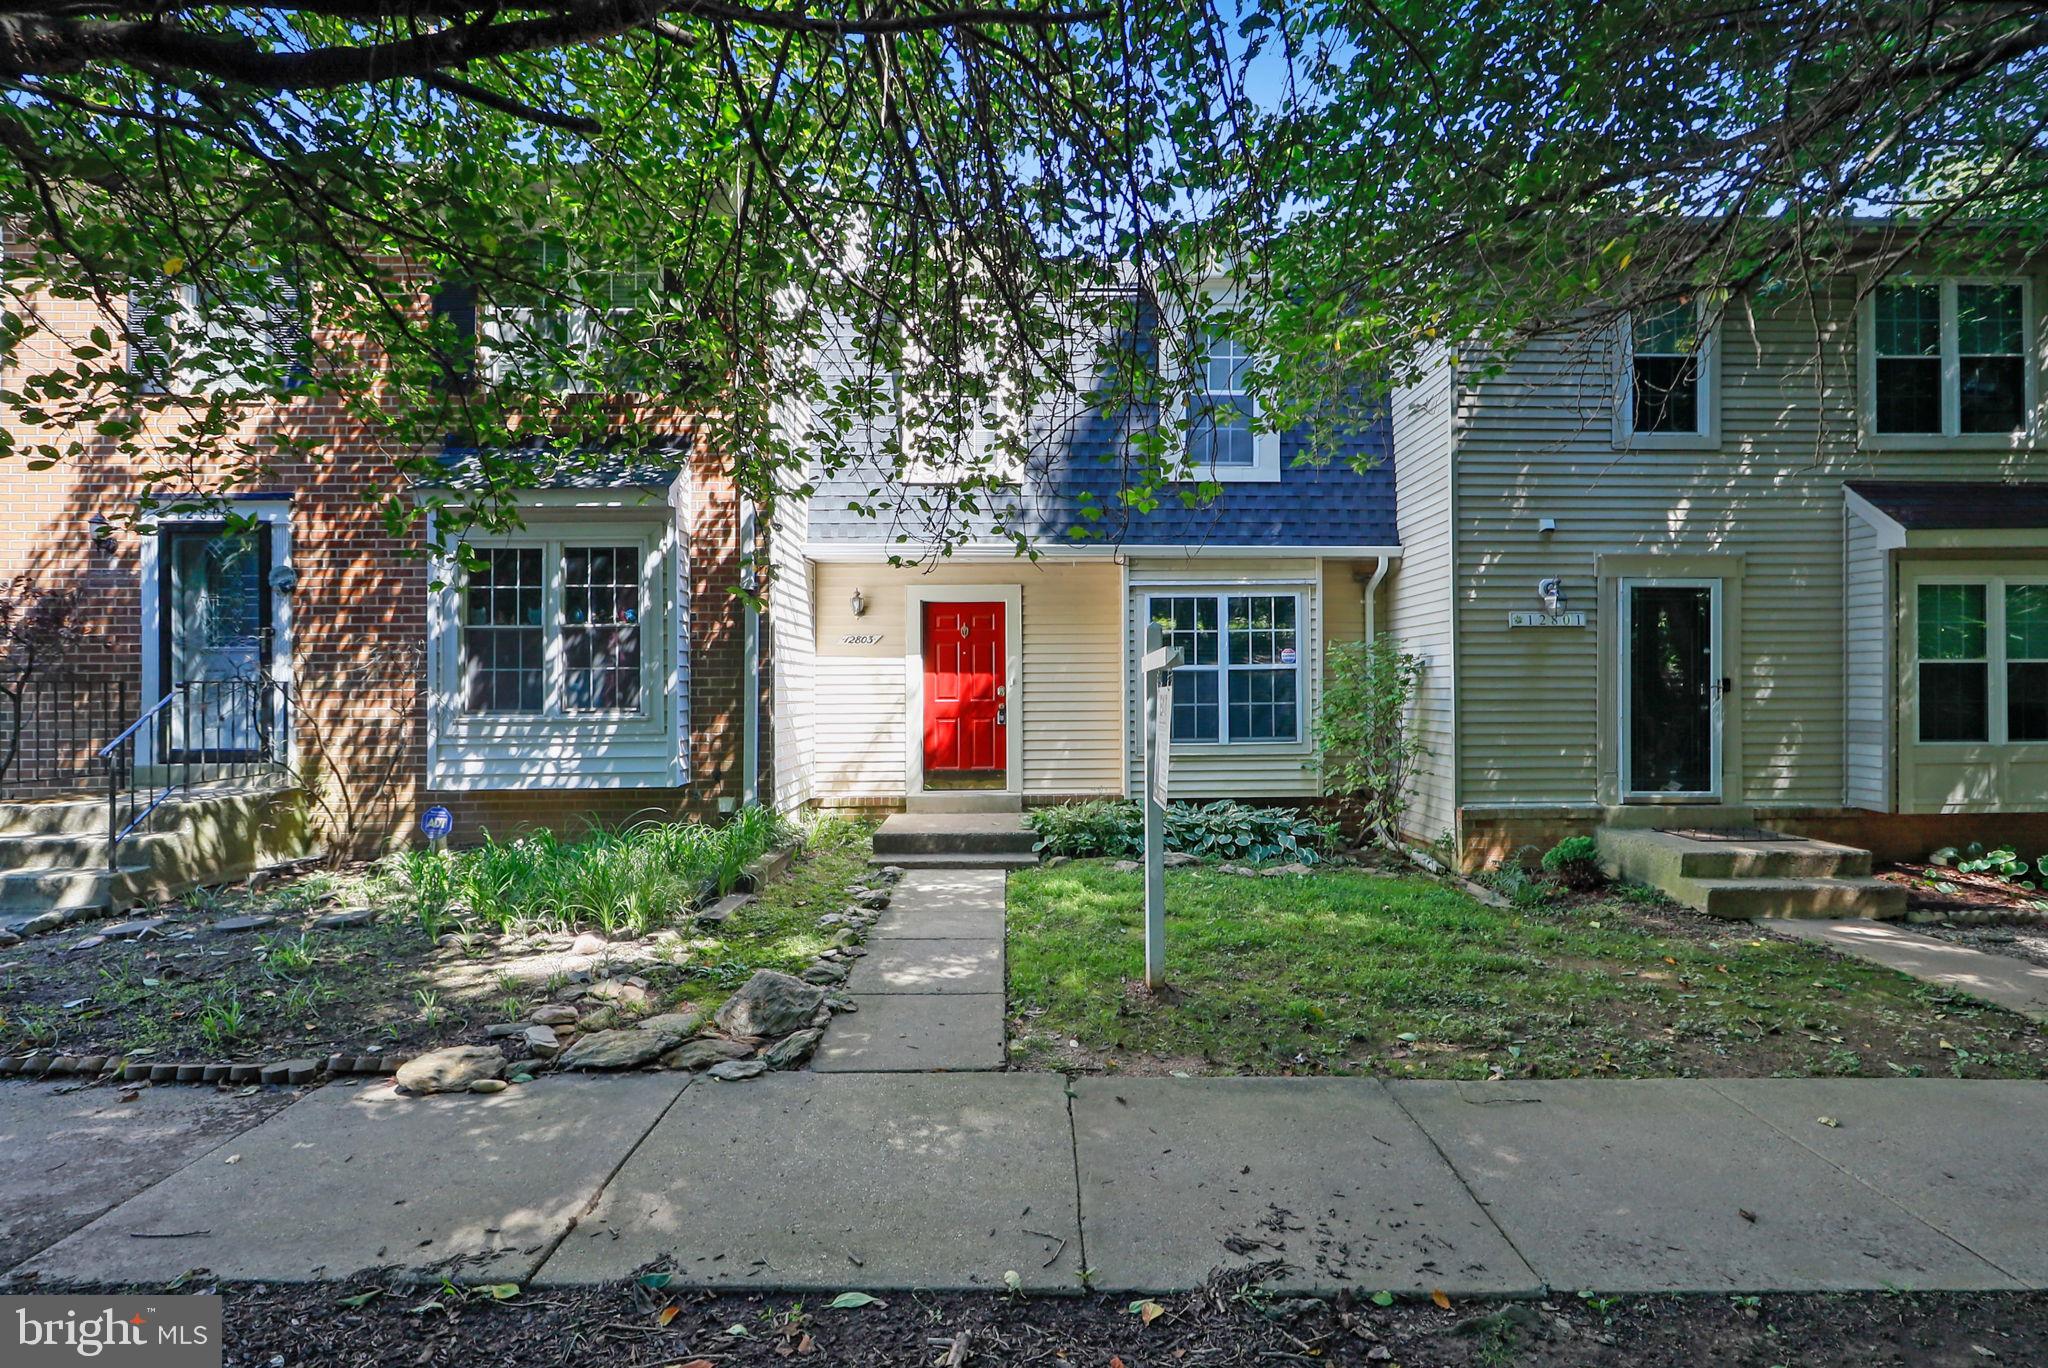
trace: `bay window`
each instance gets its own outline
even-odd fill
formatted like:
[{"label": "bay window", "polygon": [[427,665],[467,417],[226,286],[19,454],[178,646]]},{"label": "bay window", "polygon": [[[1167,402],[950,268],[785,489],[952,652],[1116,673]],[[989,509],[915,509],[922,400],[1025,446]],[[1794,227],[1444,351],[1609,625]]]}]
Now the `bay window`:
[{"label": "bay window", "polygon": [[1301,597],[1294,593],[1190,593],[1151,596],[1147,617],[1161,626],[1165,645],[1182,649],[1185,664],[1174,673],[1171,737],[1176,744],[1293,744],[1302,739],[1303,653],[1300,642]]},{"label": "bay window", "polygon": [[1921,581],[1915,591],[1918,740],[1929,743],[2011,743],[2048,742],[2048,580],[2019,580],[1996,577],[1963,581]]},{"label": "bay window", "polygon": [[2029,287],[2018,281],[1906,281],[1880,284],[1872,296],[1867,411],[1872,433],[1879,436],[2008,437],[2026,429],[2032,406],[2028,342],[2031,332]]},{"label": "bay window", "polygon": [[461,710],[469,715],[580,716],[637,716],[643,711],[646,544],[607,537],[554,540],[482,549],[479,561],[460,575],[457,662]]}]

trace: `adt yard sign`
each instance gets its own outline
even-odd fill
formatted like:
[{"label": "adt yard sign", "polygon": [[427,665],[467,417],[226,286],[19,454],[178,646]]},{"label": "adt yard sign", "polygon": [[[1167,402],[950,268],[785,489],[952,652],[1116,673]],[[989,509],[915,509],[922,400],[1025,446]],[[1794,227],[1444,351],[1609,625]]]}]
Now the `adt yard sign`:
[{"label": "adt yard sign", "polygon": [[453,815],[447,807],[435,804],[424,811],[420,819],[420,826],[424,835],[431,841],[440,841],[446,839],[452,831],[454,823]]}]

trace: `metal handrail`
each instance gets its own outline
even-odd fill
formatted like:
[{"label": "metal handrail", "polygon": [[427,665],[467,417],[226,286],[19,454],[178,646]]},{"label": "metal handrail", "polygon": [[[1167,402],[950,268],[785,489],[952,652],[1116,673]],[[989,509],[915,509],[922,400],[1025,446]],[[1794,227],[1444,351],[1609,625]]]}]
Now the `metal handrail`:
[{"label": "metal handrail", "polygon": [[[108,869],[118,874],[120,845],[171,797],[192,788],[194,764],[202,770],[201,782],[227,778],[245,778],[279,763],[289,731],[290,692],[275,679],[216,679],[177,683],[98,752],[106,771],[108,803]],[[153,728],[151,762],[163,770],[162,782],[145,786],[135,782],[135,747],[146,726]]]},{"label": "metal handrail", "polygon": [[99,751],[99,758],[103,760],[111,756],[113,752],[171,703],[192,686],[190,681],[175,686]]}]

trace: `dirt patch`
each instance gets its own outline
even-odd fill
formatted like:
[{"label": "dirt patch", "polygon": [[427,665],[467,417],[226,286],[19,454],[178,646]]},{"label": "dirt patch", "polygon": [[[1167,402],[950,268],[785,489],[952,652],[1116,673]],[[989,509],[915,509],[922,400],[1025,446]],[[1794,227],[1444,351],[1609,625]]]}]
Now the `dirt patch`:
[{"label": "dirt patch", "polygon": [[522,1021],[542,1005],[573,1003],[587,1015],[600,1008],[626,1019],[651,1013],[713,1008],[760,967],[799,973],[831,940],[817,918],[844,905],[846,887],[863,873],[865,836],[807,850],[754,901],[718,927],[699,925],[687,908],[647,935],[617,928],[610,936],[555,928],[501,930],[442,917],[429,926],[401,910],[375,868],[302,875],[257,888],[207,893],[147,913],[148,932],[125,940],[105,935],[113,923],[80,923],[0,951],[0,1055],[50,1049],[81,1055],[123,1055],[134,1061],[234,1062],[345,1054],[410,1054],[431,1046],[484,1043],[490,1025]]},{"label": "dirt patch", "polygon": [[1823,1368],[1891,1364],[1930,1368],[2035,1363],[2048,1359],[2048,1298],[2040,1295],[1597,1298],[1561,1297],[1542,1303],[1374,1306],[1369,1300],[1275,1300],[1238,1274],[1190,1294],[1138,1300],[1097,1296],[1050,1298],[892,1294],[858,1308],[834,1309],[823,1296],[667,1296],[635,1286],[523,1295],[506,1303],[378,1284],[224,1288],[226,1364],[241,1368],[280,1362],[324,1368],[384,1368],[389,1364],[569,1368],[708,1363],[716,1368],[759,1368],[807,1361],[835,1365],[1047,1365],[1078,1368],[1307,1363],[1577,1368],[1693,1368],[1697,1365]]}]

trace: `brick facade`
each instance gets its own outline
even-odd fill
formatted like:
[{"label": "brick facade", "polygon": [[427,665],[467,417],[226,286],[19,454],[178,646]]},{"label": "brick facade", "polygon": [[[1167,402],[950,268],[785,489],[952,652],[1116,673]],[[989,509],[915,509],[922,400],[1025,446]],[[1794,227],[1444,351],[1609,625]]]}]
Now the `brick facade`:
[{"label": "brick facade", "polygon": [[[709,816],[742,796],[741,684],[744,667],[737,500],[727,463],[685,424],[678,427],[690,448],[686,521],[691,643],[689,739],[692,783],[686,788],[442,793],[427,787],[424,667],[429,593],[423,533],[394,539],[366,490],[390,487],[398,476],[388,437],[329,403],[311,399],[246,404],[242,420],[249,434],[280,432],[317,441],[319,459],[281,464],[248,497],[289,498],[293,564],[300,578],[291,596],[291,659],[299,716],[296,731],[301,765],[317,780],[331,837],[362,854],[414,839],[418,811],[438,801],[456,812],[458,841],[542,824],[572,830],[584,822],[612,823],[644,815]],[[18,456],[0,463],[0,578],[79,589],[89,640],[66,660],[64,672],[101,685],[124,680],[131,704],[140,701],[144,658],[141,537],[123,529],[104,550],[92,543],[93,515],[118,518],[134,509],[140,488],[136,470],[111,442],[88,443],[82,456],[36,471]],[[49,330],[82,333],[101,320],[90,304],[50,301],[43,322]],[[9,418],[18,440],[50,438]],[[207,471],[195,471],[191,484],[205,489]],[[23,361],[38,364],[33,337]]]}]

